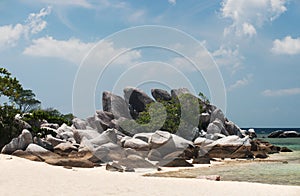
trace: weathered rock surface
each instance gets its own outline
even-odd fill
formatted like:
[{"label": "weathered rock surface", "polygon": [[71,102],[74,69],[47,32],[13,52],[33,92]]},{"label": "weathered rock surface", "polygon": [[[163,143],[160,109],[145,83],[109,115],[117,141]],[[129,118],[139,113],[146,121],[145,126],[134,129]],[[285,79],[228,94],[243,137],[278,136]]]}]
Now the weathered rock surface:
[{"label": "weathered rock surface", "polygon": [[168,101],[172,99],[171,95],[166,91],[161,89],[152,89],[151,92],[152,95],[156,101],[161,101],[159,100]]},{"label": "weathered rock surface", "polygon": [[84,159],[77,159],[63,158],[59,159],[55,158],[57,159],[46,159],[45,162],[51,165],[60,166],[77,167],[86,168],[90,168],[94,167],[94,163],[91,162],[91,161]]},{"label": "weathered rock surface", "polygon": [[276,131],[275,131],[269,134],[268,137],[269,138],[285,138],[296,137],[300,137],[300,133],[296,131],[288,131],[278,130]]},{"label": "weathered rock surface", "polygon": [[185,160],[186,159],[180,158],[174,158],[176,159],[166,160],[165,159],[160,161],[159,160],[158,166],[167,167],[193,167],[193,165]]},{"label": "weathered rock surface", "polygon": [[8,144],[3,147],[1,153],[6,154],[12,154],[14,151],[19,150],[25,150],[29,144],[33,143],[32,135],[31,134],[28,130],[24,129],[20,135],[16,138],[12,139],[12,141]]},{"label": "weathered rock surface", "polygon": [[130,148],[135,149],[141,151],[145,151],[149,150],[149,144],[145,142],[142,140],[134,138],[129,138],[131,139],[126,139],[124,142],[124,146],[122,147],[126,148]]},{"label": "weathered rock surface", "polygon": [[123,98],[110,92],[104,91],[102,95],[102,101],[103,111],[109,112],[113,114],[115,119],[121,118],[119,117],[131,118],[130,115],[127,103],[125,101]]},{"label": "weathered rock surface", "polygon": [[44,160],[42,159],[41,158],[26,151],[21,150],[17,150],[11,154],[14,156],[16,156],[22,158],[28,159],[28,160],[41,162]]},{"label": "weathered rock surface", "polygon": [[130,87],[128,87],[124,89],[124,94],[125,100],[130,106],[130,110],[131,116],[135,119],[140,112],[144,111],[147,105],[154,102],[154,100],[152,99],[145,93],[139,89]]},{"label": "weathered rock surface", "polygon": [[120,160],[119,161],[118,163],[123,166],[130,168],[155,168],[155,166],[151,163],[147,161],[141,157],[136,155],[129,155],[128,157]]}]

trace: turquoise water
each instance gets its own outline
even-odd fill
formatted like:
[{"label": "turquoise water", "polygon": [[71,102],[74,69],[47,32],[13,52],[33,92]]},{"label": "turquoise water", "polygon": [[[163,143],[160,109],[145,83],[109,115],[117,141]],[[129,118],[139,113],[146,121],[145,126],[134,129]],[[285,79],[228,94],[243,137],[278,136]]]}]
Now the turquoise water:
[{"label": "turquoise water", "polygon": [[182,170],[177,172],[172,172],[161,175],[161,176],[172,177],[185,177],[194,178],[201,175],[220,175],[222,181],[239,181],[254,182],[270,184],[293,185],[300,186],[300,138],[262,138],[268,141],[275,145],[281,146],[285,146],[295,151],[293,152],[289,152],[281,153],[270,155],[270,161],[266,162],[265,160],[260,161],[246,160],[241,163],[240,161],[232,160],[230,162],[223,165],[212,166],[209,168],[198,168],[186,170]]}]

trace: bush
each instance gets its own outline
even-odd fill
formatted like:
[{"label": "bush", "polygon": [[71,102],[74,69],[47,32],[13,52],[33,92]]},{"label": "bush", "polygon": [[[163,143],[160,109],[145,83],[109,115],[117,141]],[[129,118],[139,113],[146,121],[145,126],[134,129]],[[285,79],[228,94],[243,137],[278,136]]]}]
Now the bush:
[{"label": "bush", "polygon": [[139,127],[140,131],[147,132],[153,132],[158,129],[172,133],[176,133],[179,129],[186,130],[186,129],[190,130],[194,128],[194,127],[198,127],[201,122],[199,122],[199,115],[203,110],[203,102],[198,98],[190,94],[182,94],[178,98],[174,98],[169,101],[162,100],[158,100],[158,103],[152,103],[146,106],[146,110],[140,113],[136,121],[142,126]]},{"label": "bush", "polygon": [[1,150],[3,146],[8,143],[12,140],[12,138],[16,137],[21,133],[22,129],[19,125],[20,124],[16,123],[14,119],[15,115],[19,113],[19,110],[16,109],[12,106],[10,106],[5,104],[2,106],[0,106],[0,148]]}]

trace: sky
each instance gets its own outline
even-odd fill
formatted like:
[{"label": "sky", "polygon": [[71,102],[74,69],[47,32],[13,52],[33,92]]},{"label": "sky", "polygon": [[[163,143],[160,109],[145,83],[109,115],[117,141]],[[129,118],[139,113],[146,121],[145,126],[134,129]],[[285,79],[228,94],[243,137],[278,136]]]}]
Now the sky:
[{"label": "sky", "polygon": [[83,118],[93,114],[94,110],[101,109],[101,93],[106,89],[122,96],[122,88],[129,86],[139,87],[149,94],[151,88],[163,88],[167,90],[173,88],[186,87],[196,94],[201,91],[209,97],[212,103],[223,109],[227,117],[241,127],[300,127],[300,51],[300,1],[296,0],[163,0],[156,1],[134,0],[130,1],[108,0],[17,0],[13,1],[0,1],[0,66],[8,69],[22,84],[27,89],[32,89],[44,108],[53,107],[64,113],[74,112],[78,116]]}]

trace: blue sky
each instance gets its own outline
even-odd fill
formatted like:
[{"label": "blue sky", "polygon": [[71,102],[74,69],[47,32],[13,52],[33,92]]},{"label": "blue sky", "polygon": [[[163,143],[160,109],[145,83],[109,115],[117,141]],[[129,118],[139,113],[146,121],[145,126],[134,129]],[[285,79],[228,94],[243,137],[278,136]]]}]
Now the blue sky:
[{"label": "blue sky", "polygon": [[[83,59],[98,42],[102,40],[102,44],[99,48],[97,62],[106,61],[109,56],[114,55],[125,49],[121,41],[116,42],[106,38],[117,32],[132,27],[143,25],[162,25],[183,31],[198,40],[209,52],[219,69],[224,83],[226,95],[226,116],[242,127],[252,126],[269,127],[300,127],[300,119],[299,115],[300,105],[300,31],[300,2],[296,0],[172,0],[148,1],[134,0],[130,1],[104,0],[28,0],[17,0],[13,1],[0,1],[0,64],[7,69],[20,80],[24,87],[32,89],[43,103],[43,107],[54,107],[65,113],[72,112],[73,88],[76,77]],[[172,87],[181,87],[188,86],[197,92],[202,91],[210,97],[213,90],[205,82],[205,76],[189,67],[188,63],[174,52],[158,48],[145,47],[131,50],[125,53],[107,69],[102,78],[97,81],[95,92],[94,103],[96,110],[101,108],[101,91],[106,90],[111,90],[117,82],[125,86],[134,84],[133,79],[140,80],[146,74],[148,82],[140,83],[140,87],[148,93],[151,87],[162,87],[169,89],[171,85],[157,80],[156,75],[172,83]],[[85,105],[77,110],[77,115],[85,116],[93,111],[88,110],[84,111]],[[89,87],[83,81],[81,85],[82,93],[77,96],[85,97],[84,89]],[[143,35],[132,37],[128,37],[131,41],[144,39]],[[186,77],[184,78],[176,77],[175,69]],[[93,73],[94,68],[89,67],[87,73]],[[153,35],[153,38],[162,37],[167,35]],[[174,69],[166,64],[175,65]],[[117,88],[116,93],[123,94]],[[190,83],[184,83],[187,78]],[[90,75],[86,75],[87,82]]]}]

